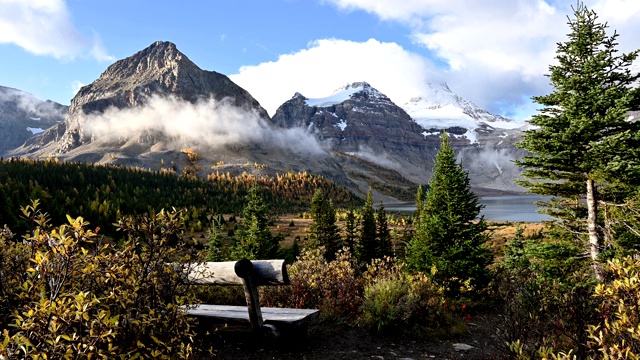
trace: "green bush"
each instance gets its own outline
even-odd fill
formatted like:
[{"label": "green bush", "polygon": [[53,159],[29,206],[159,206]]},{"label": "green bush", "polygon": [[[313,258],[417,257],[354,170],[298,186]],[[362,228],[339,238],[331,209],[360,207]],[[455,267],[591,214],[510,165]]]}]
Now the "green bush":
[{"label": "green bush", "polygon": [[428,328],[432,330],[439,329],[451,330],[453,318],[448,308],[443,288],[434,284],[434,282],[422,273],[412,274],[406,272],[403,265],[395,263],[391,258],[374,260],[365,273],[366,282],[361,310],[360,322],[367,327],[378,332],[412,330],[416,327],[424,329]]},{"label": "green bush", "polygon": [[23,215],[34,225],[33,229],[19,240],[7,229],[0,234],[0,261],[0,271],[0,301],[2,305],[0,316],[3,326],[3,340],[0,344],[0,354],[12,358],[54,359],[125,358],[187,358],[191,355],[193,331],[181,305],[191,303],[184,280],[170,263],[193,261],[182,239],[184,230],[180,212],[174,211],[121,219],[117,228],[127,236],[122,248],[97,242],[95,232],[87,229],[88,223],[80,217],[75,219],[68,217],[68,223],[57,227],[50,226],[47,215],[39,210],[36,201],[23,209]]}]

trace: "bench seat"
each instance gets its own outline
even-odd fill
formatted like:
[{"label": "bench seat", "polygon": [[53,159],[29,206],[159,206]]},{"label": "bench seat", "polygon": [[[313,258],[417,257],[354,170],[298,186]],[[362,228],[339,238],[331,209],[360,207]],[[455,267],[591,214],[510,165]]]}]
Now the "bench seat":
[{"label": "bench seat", "polygon": [[[200,317],[222,322],[249,322],[249,315],[246,306],[215,305],[201,304],[193,307],[189,307],[186,311],[189,316]],[[276,308],[270,307],[261,307],[262,316],[265,324],[293,326],[299,326],[318,317],[319,311],[315,309]]]}]

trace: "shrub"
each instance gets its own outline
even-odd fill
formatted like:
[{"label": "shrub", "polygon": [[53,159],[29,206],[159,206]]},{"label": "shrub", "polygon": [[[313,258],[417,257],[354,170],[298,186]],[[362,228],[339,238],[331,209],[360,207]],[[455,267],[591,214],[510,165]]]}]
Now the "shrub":
[{"label": "shrub", "polygon": [[603,358],[620,359],[618,358],[633,359],[640,359],[640,261],[627,257],[621,260],[617,259],[609,261],[605,268],[611,281],[597,285],[594,296],[602,301],[599,308],[602,319],[601,323],[589,327],[588,332],[591,340],[591,344]]},{"label": "shrub", "polygon": [[428,277],[421,273],[411,274],[404,270],[404,265],[395,263],[391,258],[374,260],[367,270],[364,277],[366,282],[362,307],[361,323],[367,327],[378,332],[409,330],[407,324],[424,328],[428,327],[432,329],[449,329],[453,319],[444,296],[444,289],[434,284]]},{"label": "shrub", "polygon": [[262,293],[261,298],[266,306],[302,308],[316,308],[320,310],[320,316],[324,319],[328,319],[342,321],[355,320],[359,312],[362,296],[363,284],[356,271],[353,257],[348,251],[344,250],[338,252],[335,260],[328,262],[322,256],[324,249],[320,246],[319,248],[303,251],[298,261],[288,267],[291,285],[286,287],[268,287],[261,289]]},{"label": "shrub", "polygon": [[62,358],[188,358],[192,350],[192,337],[191,324],[181,306],[191,302],[187,292],[188,285],[183,283],[182,278],[169,263],[192,260],[181,236],[184,230],[180,212],[174,211],[121,219],[119,229],[127,235],[122,248],[96,242],[95,232],[87,229],[88,223],[81,218],[68,218],[68,223],[57,227],[49,226],[47,215],[39,210],[37,201],[23,209],[23,215],[34,224],[34,229],[19,242],[6,229],[0,237],[0,257],[11,257],[13,261],[1,261],[0,269],[0,300],[3,306],[2,323],[11,325],[2,331],[4,339],[0,344],[0,354],[13,358],[55,359]]}]

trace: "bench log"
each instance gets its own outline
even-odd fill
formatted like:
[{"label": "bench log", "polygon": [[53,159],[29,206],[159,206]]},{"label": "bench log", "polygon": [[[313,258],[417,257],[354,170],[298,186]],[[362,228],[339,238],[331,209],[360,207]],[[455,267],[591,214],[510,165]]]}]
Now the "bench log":
[{"label": "bench log", "polygon": [[317,317],[320,311],[313,309],[272,308],[261,308],[257,286],[270,285],[290,285],[289,278],[285,267],[284,260],[252,260],[243,259],[236,262],[209,262],[200,264],[189,269],[187,279],[192,283],[202,285],[243,285],[247,307],[239,306],[215,305],[201,304],[187,307],[187,314],[192,316],[226,322],[249,321],[253,332],[258,335],[262,334],[266,329],[274,335],[279,335],[283,329],[305,329],[307,322]]}]

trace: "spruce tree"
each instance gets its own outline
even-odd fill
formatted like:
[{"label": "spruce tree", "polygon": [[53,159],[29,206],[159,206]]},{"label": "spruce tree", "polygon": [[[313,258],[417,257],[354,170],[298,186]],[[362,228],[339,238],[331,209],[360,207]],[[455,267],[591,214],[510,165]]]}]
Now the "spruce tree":
[{"label": "spruce tree", "polygon": [[358,260],[362,263],[368,264],[373,259],[377,257],[378,251],[376,222],[375,215],[375,211],[373,207],[373,202],[372,189],[370,188],[367,195],[367,198],[364,205],[361,210],[361,226],[358,240],[357,253]]},{"label": "spruce tree", "polygon": [[336,211],[331,200],[326,199],[321,189],[317,189],[312,200],[311,205],[310,214],[313,220],[310,226],[311,239],[315,244],[315,246],[323,246],[325,250],[325,259],[330,261],[335,259],[335,256],[341,245],[340,228],[337,226]]},{"label": "spruce tree", "polygon": [[388,220],[386,211],[382,202],[381,202],[379,208],[376,213],[376,217],[377,235],[378,249],[376,257],[381,258],[393,255],[393,252],[391,235],[388,224]]},{"label": "spruce tree", "polygon": [[345,238],[344,239],[345,245],[349,250],[351,254],[355,254],[355,245],[357,240],[358,234],[358,223],[355,211],[352,206],[347,212],[344,227]]},{"label": "spruce tree", "polygon": [[275,257],[279,248],[279,242],[280,238],[273,236],[269,228],[268,208],[263,200],[259,186],[255,183],[250,189],[249,193],[246,197],[247,203],[243,211],[243,220],[238,225],[238,229],[236,232],[236,241],[230,252],[230,256],[231,260],[238,260],[245,258],[252,260],[259,259],[269,259]]},{"label": "spruce tree", "polygon": [[[487,227],[483,217],[478,218],[482,206],[478,202],[477,196],[471,191],[468,175],[456,161],[454,152],[448,141],[448,136],[446,132],[442,134],[441,148],[436,156],[434,170],[420,213],[420,217],[416,219],[414,237],[407,243],[406,254],[406,262],[411,269],[429,274],[438,282],[448,286],[451,294],[457,294],[463,283],[468,280],[473,287],[477,289],[486,285],[488,281],[488,273],[487,266],[492,262],[492,256],[485,244],[488,238],[485,231]],[[435,267],[436,271],[431,271]]]},{"label": "spruce tree", "polygon": [[568,22],[571,31],[567,41],[558,44],[556,59],[559,64],[550,66],[548,76],[555,91],[547,95],[532,98],[545,107],[529,121],[536,127],[525,132],[523,139],[518,145],[531,153],[516,164],[524,168],[523,174],[529,179],[519,182],[533,193],[556,196],[555,200],[548,203],[546,212],[564,221],[566,226],[573,226],[570,220],[576,219],[581,220],[575,229],[587,234],[596,276],[601,277],[597,259],[603,247],[603,237],[599,227],[598,202],[604,200],[610,187],[617,184],[637,183],[640,166],[640,122],[629,122],[627,113],[637,96],[638,90],[631,89],[638,76],[631,73],[630,66],[637,56],[638,51],[617,55],[617,33],[607,36],[607,24],[599,23],[597,15],[580,2]]}]

